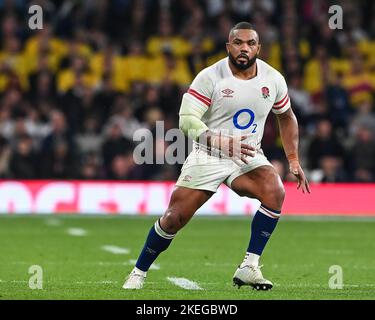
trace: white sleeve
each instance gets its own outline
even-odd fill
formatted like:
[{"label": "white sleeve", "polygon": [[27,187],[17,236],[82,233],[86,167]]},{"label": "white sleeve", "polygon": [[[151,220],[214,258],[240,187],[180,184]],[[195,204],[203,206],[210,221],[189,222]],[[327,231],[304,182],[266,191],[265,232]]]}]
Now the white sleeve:
[{"label": "white sleeve", "polygon": [[210,106],[213,89],[213,81],[209,77],[207,73],[207,68],[199,73],[193,81],[190,87],[183,97],[179,113],[179,128],[185,135],[196,141],[202,133],[208,130],[208,128],[205,123],[203,123],[201,119]]},{"label": "white sleeve", "polygon": [[182,100],[180,111],[179,120],[179,129],[187,136],[196,142],[198,140],[201,134],[209,129],[205,123],[201,120],[205,112],[201,109],[191,104],[191,102],[187,99],[185,94]]},{"label": "white sleeve", "polygon": [[277,84],[277,93],[276,97],[275,102],[272,108],[273,113],[278,114],[284,113],[286,111],[291,107],[290,100],[288,93],[288,90],[286,82],[284,77],[280,75],[280,77],[278,77]]},{"label": "white sleeve", "polygon": [[208,73],[209,69],[204,69],[196,76],[188,90],[184,96],[188,101],[189,99],[190,104],[197,108],[201,109],[205,113],[210,106],[213,93],[214,85],[213,81]]}]

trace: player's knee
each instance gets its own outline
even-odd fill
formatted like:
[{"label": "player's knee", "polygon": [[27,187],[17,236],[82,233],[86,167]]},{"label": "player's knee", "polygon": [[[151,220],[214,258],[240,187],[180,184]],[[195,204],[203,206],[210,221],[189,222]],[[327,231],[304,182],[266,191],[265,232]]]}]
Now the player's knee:
[{"label": "player's knee", "polygon": [[280,184],[267,185],[263,193],[264,195],[263,199],[261,201],[264,205],[268,205],[269,207],[273,209],[278,210],[281,208],[284,201],[285,195],[285,189],[281,182]]},{"label": "player's knee", "polygon": [[166,232],[170,234],[174,234],[176,233],[183,227],[184,223],[183,219],[181,213],[180,215],[177,211],[171,210],[167,210],[167,211],[163,216],[160,222],[161,224],[162,229]]},{"label": "player's knee", "polygon": [[279,185],[275,193],[276,193],[276,198],[278,199],[276,199],[280,206],[282,206],[283,203],[285,198],[285,189],[283,185],[281,185],[283,184]]},{"label": "player's knee", "polygon": [[285,190],[283,185],[282,184],[274,187],[272,194],[274,199],[275,204],[278,208],[282,208],[281,207],[284,201],[285,195]]}]

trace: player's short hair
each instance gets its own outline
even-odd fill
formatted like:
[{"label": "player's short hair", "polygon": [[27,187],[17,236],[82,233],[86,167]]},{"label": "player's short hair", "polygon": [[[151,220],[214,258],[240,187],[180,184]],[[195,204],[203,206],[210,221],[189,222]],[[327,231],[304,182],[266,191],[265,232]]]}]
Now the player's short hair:
[{"label": "player's short hair", "polygon": [[258,39],[259,42],[259,36],[256,30],[254,25],[248,22],[244,21],[238,23],[233,27],[232,28],[229,33],[229,37],[232,36],[234,31],[242,29],[253,30],[257,33]]}]

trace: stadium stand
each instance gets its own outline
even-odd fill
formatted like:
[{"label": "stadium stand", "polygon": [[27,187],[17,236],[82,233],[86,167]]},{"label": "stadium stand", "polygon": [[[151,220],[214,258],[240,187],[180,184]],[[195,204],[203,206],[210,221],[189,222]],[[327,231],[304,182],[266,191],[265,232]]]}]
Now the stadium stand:
[{"label": "stadium stand", "polygon": [[[301,136],[301,156],[310,180],[321,182],[375,182],[375,116],[374,112],[375,74],[375,21],[369,18],[375,11],[375,3],[371,1],[334,1],[352,14],[345,17],[344,30],[332,30],[327,26],[329,1],[321,0],[280,1],[272,0],[206,0],[148,0],[32,1],[44,8],[44,26],[42,30],[29,31],[26,20],[29,0],[10,1],[2,0],[0,4],[1,23],[0,74],[0,177],[20,179],[78,179],[173,180],[178,177],[179,165],[135,165],[132,155],[134,131],[141,128],[154,129],[156,120],[164,120],[167,128],[178,128],[178,112],[182,95],[187,89],[194,76],[203,68],[226,56],[225,45],[228,32],[235,22],[244,20],[253,22],[259,32],[262,45],[261,58],[282,72],[288,83],[292,105],[299,121]],[[263,148],[285,181],[293,179],[288,173],[275,119],[271,115],[265,129]],[[168,145],[166,141],[158,143],[157,152],[163,152]]]}]

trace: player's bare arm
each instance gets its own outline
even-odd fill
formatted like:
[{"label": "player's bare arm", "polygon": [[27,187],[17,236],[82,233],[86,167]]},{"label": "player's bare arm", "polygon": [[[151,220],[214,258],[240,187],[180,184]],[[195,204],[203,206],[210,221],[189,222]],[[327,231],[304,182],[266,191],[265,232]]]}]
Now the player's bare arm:
[{"label": "player's bare arm", "polygon": [[294,113],[290,107],[286,112],[276,115],[278,121],[281,139],[285,153],[289,162],[289,170],[296,176],[298,180],[298,184],[297,189],[301,188],[303,193],[307,192],[309,193],[311,192],[310,187],[308,181],[305,176],[304,172],[299,163],[298,150],[299,135],[298,132],[298,125],[297,120]]}]

